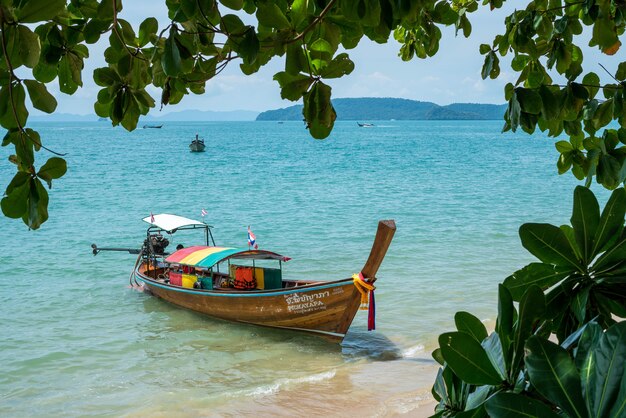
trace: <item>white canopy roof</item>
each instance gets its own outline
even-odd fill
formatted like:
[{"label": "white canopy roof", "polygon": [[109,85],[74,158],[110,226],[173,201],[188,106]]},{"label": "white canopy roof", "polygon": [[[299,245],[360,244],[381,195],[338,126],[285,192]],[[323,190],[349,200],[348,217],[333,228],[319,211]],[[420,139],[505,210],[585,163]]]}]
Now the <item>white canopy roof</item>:
[{"label": "white canopy roof", "polygon": [[209,226],[202,222],[176,215],[168,214],[157,214],[143,218],[143,221],[169,232],[180,227],[196,225],[203,226]]}]

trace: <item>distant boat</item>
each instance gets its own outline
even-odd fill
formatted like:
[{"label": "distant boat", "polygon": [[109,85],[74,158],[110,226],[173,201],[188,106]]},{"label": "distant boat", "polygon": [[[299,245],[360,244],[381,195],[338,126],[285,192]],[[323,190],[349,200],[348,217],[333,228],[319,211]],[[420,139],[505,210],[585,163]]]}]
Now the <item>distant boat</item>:
[{"label": "distant boat", "polygon": [[196,136],[194,140],[189,144],[190,151],[193,152],[204,152],[205,150],[205,145],[204,140],[198,137],[197,133]]},{"label": "distant boat", "polygon": [[154,129],[158,129],[162,128],[163,125],[145,125],[144,124],[143,129],[153,128]]},{"label": "distant boat", "polygon": [[357,122],[358,126],[361,127],[372,127],[376,126],[374,124],[366,123],[361,123]]}]

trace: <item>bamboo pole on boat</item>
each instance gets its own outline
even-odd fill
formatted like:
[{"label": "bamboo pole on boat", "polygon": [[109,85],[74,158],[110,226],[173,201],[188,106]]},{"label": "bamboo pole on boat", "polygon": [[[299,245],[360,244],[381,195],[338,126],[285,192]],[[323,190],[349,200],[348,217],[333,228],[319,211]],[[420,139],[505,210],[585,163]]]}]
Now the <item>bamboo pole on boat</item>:
[{"label": "bamboo pole on boat", "polygon": [[375,276],[384,258],[395,233],[396,229],[395,220],[381,220],[378,225],[378,229],[375,238],[369,257],[361,272],[364,278],[370,279],[370,283],[372,283],[376,280]]}]

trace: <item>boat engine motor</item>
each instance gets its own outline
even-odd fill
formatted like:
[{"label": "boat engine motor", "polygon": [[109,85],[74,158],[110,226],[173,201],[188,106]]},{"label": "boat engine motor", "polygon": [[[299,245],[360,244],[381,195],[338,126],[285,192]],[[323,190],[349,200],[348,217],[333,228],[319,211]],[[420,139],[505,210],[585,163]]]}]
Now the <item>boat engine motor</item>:
[{"label": "boat engine motor", "polygon": [[165,255],[165,249],[169,244],[169,240],[161,234],[151,234],[144,242],[144,247],[149,250],[149,252],[155,255]]}]

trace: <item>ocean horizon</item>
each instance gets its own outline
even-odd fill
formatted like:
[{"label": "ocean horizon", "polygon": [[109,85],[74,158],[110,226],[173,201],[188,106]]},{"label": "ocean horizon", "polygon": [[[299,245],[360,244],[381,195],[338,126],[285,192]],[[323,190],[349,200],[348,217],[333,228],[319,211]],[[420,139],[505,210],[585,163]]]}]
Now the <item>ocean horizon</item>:
[{"label": "ocean horizon", "polygon": [[[242,416],[410,415],[428,401],[437,366],[430,356],[439,334],[453,329],[456,311],[469,311],[489,325],[496,319],[497,284],[534,258],[519,244],[518,227],[525,222],[570,223],[573,189],[579,182],[569,173],[557,174],[555,140],[542,134],[501,133],[503,121],[372,121],[375,127],[361,128],[353,121],[337,121],[330,139],[313,140],[301,122],[249,122],[175,122],[158,129],[140,129],[130,132],[103,122],[33,122],[47,148],[67,154],[68,174],[53,183],[50,193],[49,219],[38,231],[29,231],[21,221],[0,217],[3,238],[0,254],[2,336],[0,351],[5,359],[0,384],[0,416],[122,416]],[[152,213],[172,213],[198,220],[204,208],[218,245],[245,247],[249,224],[260,247],[292,257],[284,266],[284,277],[317,280],[347,278],[360,271],[367,258],[379,219],[395,219],[398,231],[376,277],[376,331],[368,332],[366,312],[359,312],[341,346],[311,335],[220,321],[176,307],[128,286],[135,255],[120,253],[92,255],[90,245],[139,248],[148,225],[141,220]],[[196,134],[205,139],[205,153],[189,153],[188,144]],[[0,165],[0,178],[5,187],[15,173],[7,161]],[[170,245],[199,243],[202,237],[176,237]],[[596,183],[591,188],[602,201],[608,195]],[[43,151],[36,155],[38,165],[51,156]]]}]

